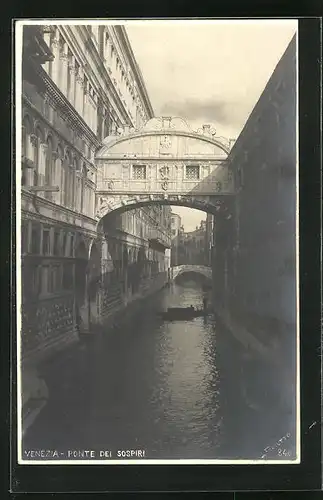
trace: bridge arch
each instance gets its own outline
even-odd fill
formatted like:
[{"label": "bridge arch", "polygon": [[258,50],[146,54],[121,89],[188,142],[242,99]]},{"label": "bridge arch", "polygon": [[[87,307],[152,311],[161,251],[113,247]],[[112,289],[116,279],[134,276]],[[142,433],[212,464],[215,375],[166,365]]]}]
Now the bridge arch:
[{"label": "bridge arch", "polygon": [[180,276],[186,274],[190,273],[194,273],[199,274],[210,280],[212,279],[212,268],[208,266],[196,265],[178,265],[180,266],[175,266],[171,268],[171,279],[174,280]]},{"label": "bridge arch", "polygon": [[122,213],[147,206],[156,205],[169,205],[186,207],[198,210],[215,215],[222,209],[226,209],[228,205],[229,199],[204,200],[193,197],[177,196],[164,197],[153,195],[141,195],[135,198],[126,195],[118,197],[118,196],[108,198],[104,197],[99,197],[97,201],[97,209],[95,217],[98,223],[106,216],[112,213]]}]

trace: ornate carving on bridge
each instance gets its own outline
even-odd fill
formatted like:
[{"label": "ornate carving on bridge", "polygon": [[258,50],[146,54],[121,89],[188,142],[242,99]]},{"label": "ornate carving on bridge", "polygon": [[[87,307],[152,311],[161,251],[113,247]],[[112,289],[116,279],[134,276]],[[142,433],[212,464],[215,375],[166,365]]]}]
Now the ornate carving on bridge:
[{"label": "ornate carving on bridge", "polygon": [[111,204],[109,199],[104,197],[99,197],[98,204],[98,208],[96,214],[96,218],[99,219],[100,219],[105,215],[111,210]]},{"label": "ornate carving on bridge", "polygon": [[161,149],[168,149],[170,148],[172,144],[171,137],[170,135],[164,135],[166,136],[162,136],[160,140],[160,145]]},{"label": "ornate carving on bridge", "polygon": [[163,166],[159,168],[160,177],[165,180],[169,179],[170,175],[170,167],[167,166]]}]

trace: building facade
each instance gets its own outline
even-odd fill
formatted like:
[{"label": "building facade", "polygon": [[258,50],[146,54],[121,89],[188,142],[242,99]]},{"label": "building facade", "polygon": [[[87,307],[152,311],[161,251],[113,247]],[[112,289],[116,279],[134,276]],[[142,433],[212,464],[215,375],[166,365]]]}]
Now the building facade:
[{"label": "building facade", "polygon": [[22,358],[32,357],[36,359],[49,355],[76,339],[80,328],[86,330],[99,317],[124,304],[147,276],[165,271],[169,264],[170,228],[170,207],[143,208],[123,214],[103,234],[95,218],[96,206],[97,169],[94,156],[107,136],[116,136],[126,129],[140,127],[153,116],[153,110],[141,75],[124,28],[120,26],[51,25],[47,26],[29,25],[23,27],[22,79],[21,194],[22,312]]},{"label": "building facade", "polygon": [[209,259],[209,251],[208,244],[209,236],[207,230],[207,220],[202,220],[199,227],[197,226],[195,230],[190,232],[185,232],[183,231],[180,235],[178,250],[178,264],[181,265],[187,264],[188,265],[208,265]]},{"label": "building facade", "polygon": [[182,226],[181,217],[177,214],[173,212],[171,214],[171,232],[172,236],[171,247],[171,266],[175,266],[179,265],[179,249],[181,238],[182,232],[183,234],[183,228]]}]

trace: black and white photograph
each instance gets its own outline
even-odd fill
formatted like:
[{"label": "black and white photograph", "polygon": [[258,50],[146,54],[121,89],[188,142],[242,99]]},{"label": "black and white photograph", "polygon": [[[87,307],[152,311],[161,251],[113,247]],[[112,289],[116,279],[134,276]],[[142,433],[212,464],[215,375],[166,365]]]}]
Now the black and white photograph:
[{"label": "black and white photograph", "polygon": [[298,184],[298,23],[297,19],[174,20],[28,19],[15,22],[16,171],[17,365],[17,451],[19,464],[106,464],[296,464],[301,462],[300,427]]}]

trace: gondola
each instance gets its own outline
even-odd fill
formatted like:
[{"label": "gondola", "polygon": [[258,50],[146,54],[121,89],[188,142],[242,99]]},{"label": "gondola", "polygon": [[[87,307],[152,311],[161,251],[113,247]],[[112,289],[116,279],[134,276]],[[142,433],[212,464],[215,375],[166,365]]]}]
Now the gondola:
[{"label": "gondola", "polygon": [[198,317],[202,317],[207,315],[207,311],[203,309],[196,309],[193,307],[174,307],[166,309],[168,311],[162,311],[157,314],[165,320],[173,321],[188,320]]}]

